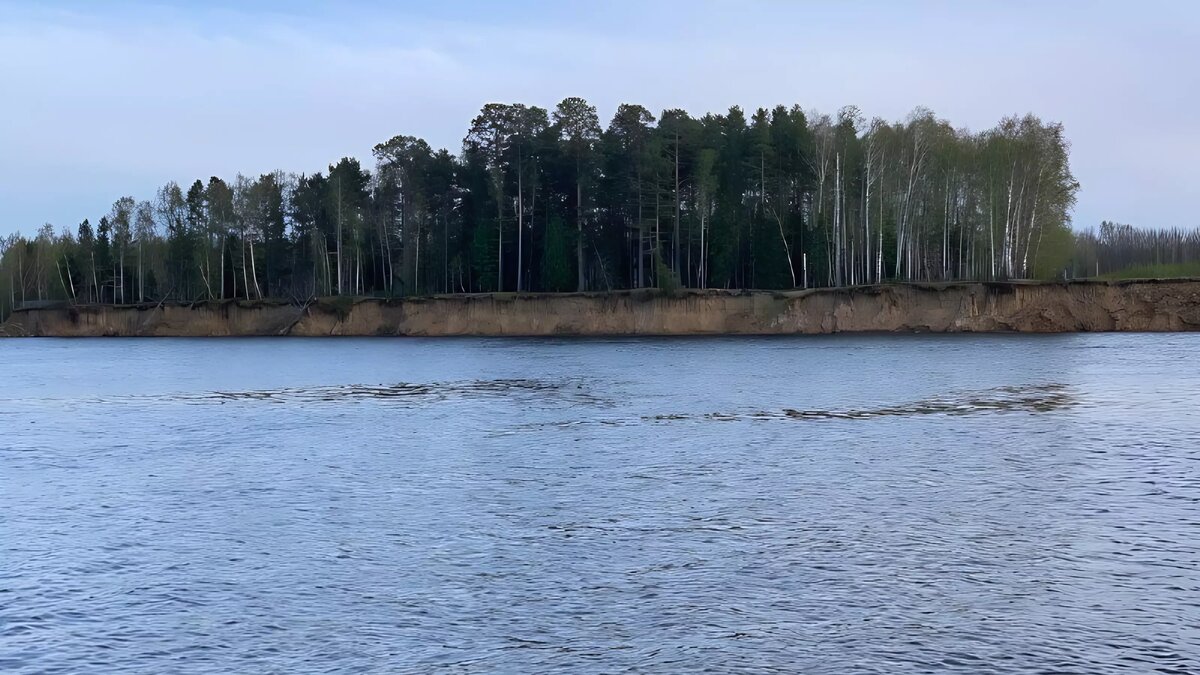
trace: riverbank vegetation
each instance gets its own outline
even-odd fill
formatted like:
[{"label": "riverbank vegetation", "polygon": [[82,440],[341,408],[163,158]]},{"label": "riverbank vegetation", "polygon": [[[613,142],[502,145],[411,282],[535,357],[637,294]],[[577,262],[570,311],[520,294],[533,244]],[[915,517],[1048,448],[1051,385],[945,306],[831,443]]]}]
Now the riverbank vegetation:
[{"label": "riverbank vegetation", "polygon": [[1108,278],[1147,278],[1200,277],[1200,229],[1186,230],[1176,229],[1144,229],[1117,223],[1105,222],[1097,229],[1075,233],[1072,263],[1072,271],[1080,276],[1092,275]]},{"label": "riverbank vegetation", "polygon": [[1195,234],[1150,232],[1106,224],[1096,233],[1075,234],[1068,223],[1076,192],[1063,127],[1031,116],[1007,118],[981,133],[957,129],[923,108],[901,121],[868,120],[853,106],[831,116],[785,107],[694,116],[676,108],[656,115],[640,105],[621,105],[605,128],[587,101],[569,97],[551,110],[518,104],[487,104],[474,119],[458,151],[434,150],[421,138],[399,135],[374,147],[372,168],[346,157],[318,173],[203,178],[182,185],[170,181],[149,198],[119,197],[108,212],[70,227],[46,224],[33,237],[13,236],[0,243],[0,315],[30,301],[117,303],[358,295],[397,296],[448,292],[602,290],[645,287],[800,288],[912,280],[1046,278],[1109,272],[1132,265],[1189,263],[1198,260]]}]

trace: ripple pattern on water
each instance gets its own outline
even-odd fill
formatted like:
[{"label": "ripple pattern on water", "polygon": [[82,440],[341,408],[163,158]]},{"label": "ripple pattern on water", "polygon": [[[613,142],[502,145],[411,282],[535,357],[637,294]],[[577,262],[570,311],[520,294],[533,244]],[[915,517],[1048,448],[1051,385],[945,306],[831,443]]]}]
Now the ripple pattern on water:
[{"label": "ripple pattern on water", "polygon": [[36,341],[13,344],[0,416],[0,671],[17,673],[442,672],[1051,673],[1200,672],[1200,416],[1200,371],[1200,337],[1095,335],[693,340]]},{"label": "ripple pattern on water", "polygon": [[672,414],[648,416],[644,419],[656,421],[668,421],[698,419],[717,421],[758,420],[819,420],[840,419],[863,420],[885,417],[924,415],[965,415],[986,412],[1047,412],[1057,410],[1074,404],[1074,400],[1063,384],[1033,384],[1028,386],[1006,386],[976,393],[962,393],[958,396],[931,398],[908,405],[857,409],[831,410],[800,410],[785,408],[777,412],[769,411],[706,413],[700,415]]},{"label": "ripple pattern on water", "polygon": [[352,384],[238,391],[216,391],[172,396],[174,400],[192,403],[216,403],[254,401],[278,403],[342,403],[359,401],[422,404],[489,398],[513,399],[527,397],[543,399],[553,397],[564,403],[573,403],[583,405],[601,405],[607,402],[584,391],[578,382],[524,379],[499,379],[456,382],[400,383],[381,385]]}]

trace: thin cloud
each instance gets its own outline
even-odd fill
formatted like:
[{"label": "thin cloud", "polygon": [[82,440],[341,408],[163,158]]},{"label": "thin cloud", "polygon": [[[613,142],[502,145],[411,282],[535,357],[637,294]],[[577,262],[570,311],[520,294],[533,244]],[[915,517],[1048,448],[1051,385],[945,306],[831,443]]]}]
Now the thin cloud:
[{"label": "thin cloud", "polygon": [[148,197],[163,182],[275,170],[315,171],[348,154],[368,160],[371,145],[400,133],[423,136],[436,146],[457,149],[470,119],[485,101],[521,101],[549,107],[566,95],[585,95],[607,119],[621,101],[639,102],[655,110],[680,106],[695,113],[796,103],[828,112],[853,103],[869,117],[898,118],[923,105],[960,127],[987,128],[1006,115],[1029,112],[1064,123],[1073,145],[1073,167],[1083,186],[1074,222],[1085,227],[1107,218],[1155,226],[1196,225],[1191,205],[1200,195],[1187,176],[1200,144],[1200,122],[1185,112],[1200,106],[1200,76],[1182,64],[1200,62],[1199,11],[1184,3],[1132,10],[1114,3],[1013,4],[775,3],[730,3],[614,3],[582,10],[551,3],[510,8],[489,3],[414,11],[369,4],[282,4],[266,9],[121,3],[52,9],[0,4],[0,82],[10,103],[0,137],[0,232],[31,231],[46,220],[61,226],[99,216],[122,193]]}]

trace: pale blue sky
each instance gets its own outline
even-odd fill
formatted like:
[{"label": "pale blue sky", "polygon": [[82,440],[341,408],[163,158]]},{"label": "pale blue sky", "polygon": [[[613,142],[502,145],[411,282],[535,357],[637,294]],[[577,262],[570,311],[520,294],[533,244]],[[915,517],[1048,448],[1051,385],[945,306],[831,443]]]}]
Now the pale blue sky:
[{"label": "pale blue sky", "polygon": [[1196,157],[1200,155],[1200,2],[1133,2],[902,2],[825,0],[821,2],[465,2],[430,10],[431,3],[349,2],[0,2],[0,233],[32,232],[44,222],[73,227],[86,216],[94,221],[122,194],[146,199],[164,182],[275,170],[315,172],[345,154],[368,161],[372,145],[402,132],[456,150],[473,114],[487,101],[518,101],[549,107],[565,96],[581,95],[596,105],[605,123],[620,102],[639,102],[650,108],[683,107],[695,113],[794,103],[832,113],[845,104],[857,104],[866,115],[898,119],[917,106],[927,106],[959,127],[986,128],[1005,115],[1031,112],[1065,124],[1081,189],[1075,226],[1093,226],[1103,218],[1153,226],[1199,226]]}]

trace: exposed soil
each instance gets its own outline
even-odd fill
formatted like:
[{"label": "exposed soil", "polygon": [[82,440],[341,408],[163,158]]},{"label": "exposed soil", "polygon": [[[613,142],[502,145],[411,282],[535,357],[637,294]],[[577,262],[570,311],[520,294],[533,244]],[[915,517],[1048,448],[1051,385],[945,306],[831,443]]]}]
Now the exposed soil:
[{"label": "exposed soil", "polygon": [[302,306],[280,302],[231,301],[133,306],[101,306],[81,305],[19,310],[0,328],[2,336],[215,336],[324,335],[495,336],[770,334],[816,334],[842,332],[1000,332],[1177,331],[1200,330],[1200,280],[1143,280],[1106,282],[901,284],[783,292],[751,291],[687,291],[670,295],[651,290],[580,294],[474,294],[402,299],[320,299]]}]

